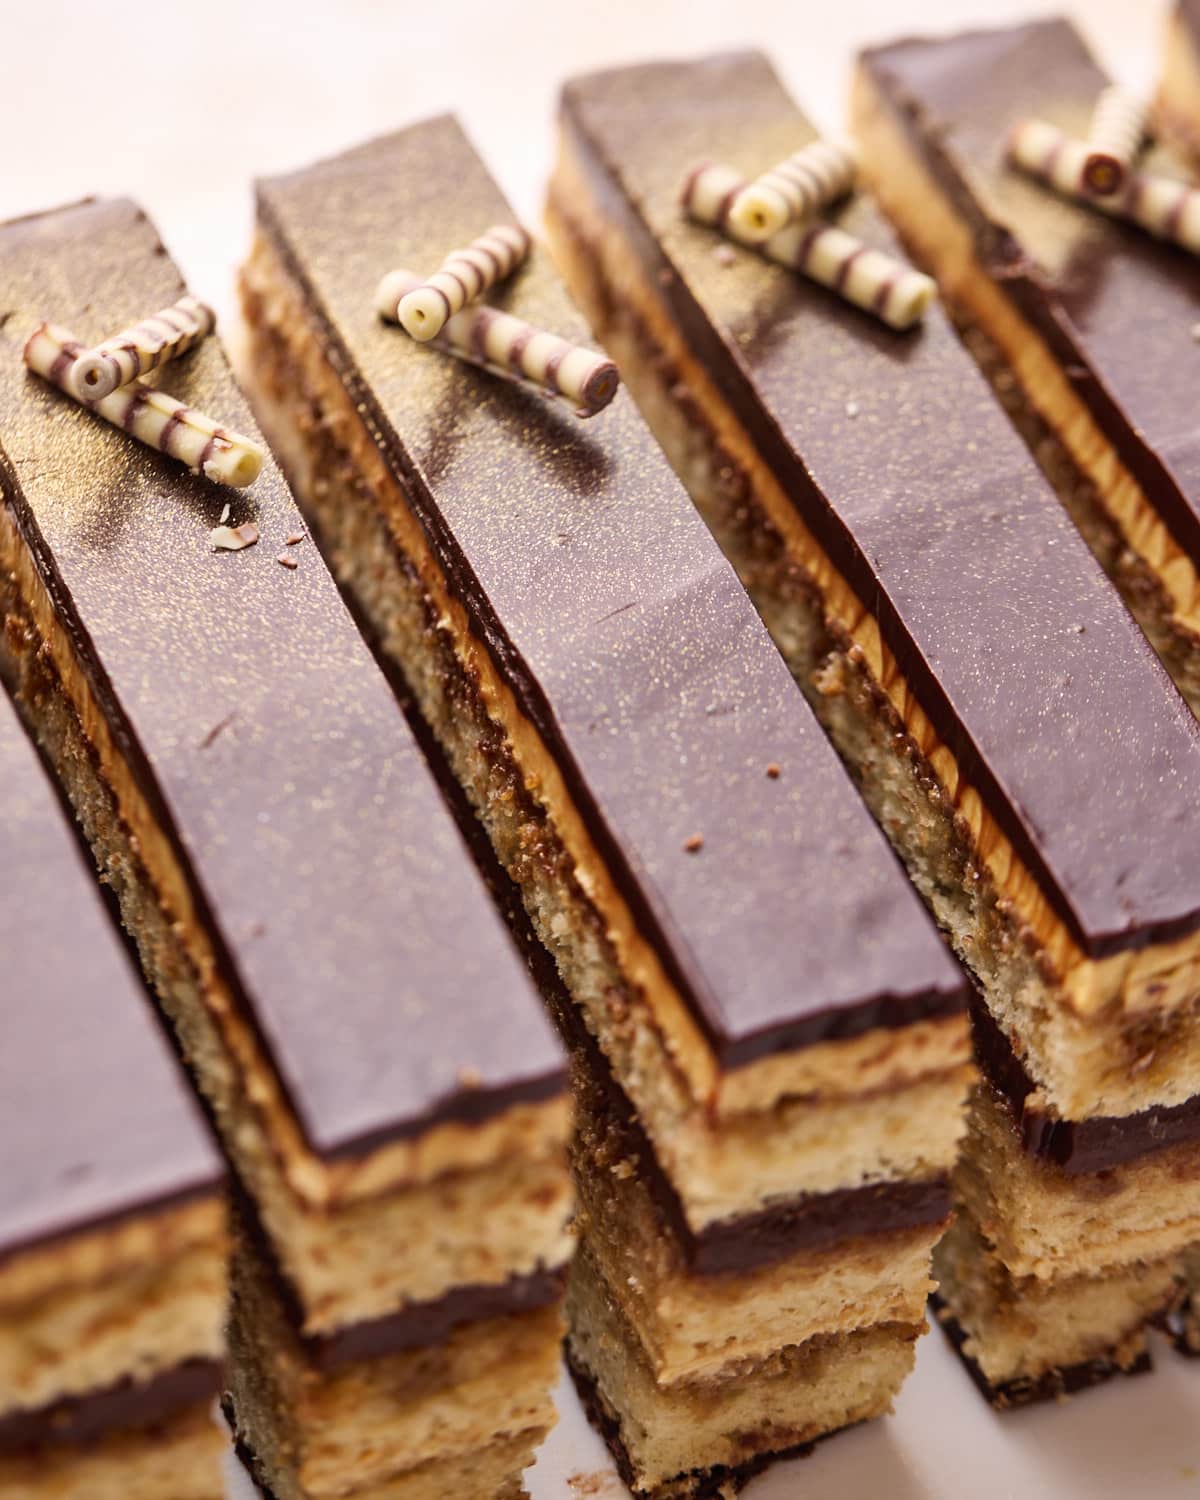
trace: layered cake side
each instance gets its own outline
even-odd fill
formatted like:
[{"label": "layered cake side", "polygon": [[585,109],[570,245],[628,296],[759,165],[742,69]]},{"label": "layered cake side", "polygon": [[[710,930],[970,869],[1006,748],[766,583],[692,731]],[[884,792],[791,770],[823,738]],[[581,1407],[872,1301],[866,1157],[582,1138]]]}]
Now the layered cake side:
[{"label": "layered cake side", "polygon": [[1164,56],[1156,102],[1158,117],[1164,129],[1195,158],[1200,158],[1200,4],[1195,0],[1176,0],[1166,20]]},{"label": "layered cake side", "polygon": [[227,1282],[227,1224],[220,1159],[57,794],[5,694],[0,688],[0,861],[5,887],[0,913],[4,1042],[0,1049],[0,1496],[5,1500],[221,1500],[221,1441],[213,1412],[221,1381]]},{"label": "layered cake side", "polygon": [[[234,1428],[258,1480],[281,1500],[335,1495],[413,1497],[452,1490],[468,1470],[495,1494],[520,1494],[520,1474],[551,1422],[570,1202],[564,1056],[526,967],[489,895],[393,692],[363,643],[271,462],[248,492],[217,485],[107,424],[22,366],[22,346],[43,317],[84,339],[101,338],[179,300],[181,284],[150,223],[128,202],[91,202],[4,226],[0,240],[0,583],[6,620],[0,662],[68,794],[217,1123],[240,1185],[230,1372]],[[198,409],[245,431],[252,419],[212,338],[132,391],[143,412],[154,388],[180,397],[173,431]]]},{"label": "layered cake side", "polygon": [[[455,122],[443,117],[259,188],[257,242],[243,274],[249,379],[319,541],[385,659],[399,664],[564,978],[573,1002],[561,1017],[576,1059],[575,1165],[582,1246],[571,1276],[569,1352],[576,1378],[637,1492],[664,1497],[724,1493],[775,1455],[886,1409],[908,1367],[922,1326],[929,1251],[944,1222],[967,1075],[962,978],[937,939],[728,569],[624,394],[585,424],[564,406],[417,343],[375,312],[375,286],[393,269],[425,274],[513,214]],[[486,303],[579,345],[587,335],[545,260],[537,251]]]},{"label": "layered cake side", "polygon": [[[1195,254],[1119,217],[1124,199],[1108,213],[1051,187],[1008,161],[1012,132],[1026,120],[1044,121],[1070,138],[1086,137],[1099,96],[1109,82],[1069,21],[1052,20],[1009,29],[898,43],[864,53],[854,84],[854,122],[869,177],[904,238],[934,273],[965,337],[1076,522],[1195,710],[1200,710],[1200,425],[1191,393],[1200,353],[1194,330],[1200,311]],[[1196,182],[1181,154],[1158,143],[1139,160],[1125,192],[1148,202],[1146,175]],[[1164,235],[1182,223],[1178,204],[1158,224]]]},{"label": "layered cake side", "polygon": [[[688,219],[679,199],[698,162],[716,159],[746,181],[802,148],[814,134],[761,54],[623,68],[568,83],[547,218],[560,263],[693,498],[734,562],[796,677],[982,994],[972,1007],[983,1084],[975,1094],[956,1192],[961,1217],[937,1264],[944,1304],[993,1399],[1002,1404],[1052,1393],[1144,1361],[1144,1326],[1177,1301],[1183,1250],[1200,1233],[1200,853],[1200,732],[941,313],[930,307],[921,326],[902,334],[801,276]],[[861,193],[828,216],[843,233],[894,254],[894,241]]]}]

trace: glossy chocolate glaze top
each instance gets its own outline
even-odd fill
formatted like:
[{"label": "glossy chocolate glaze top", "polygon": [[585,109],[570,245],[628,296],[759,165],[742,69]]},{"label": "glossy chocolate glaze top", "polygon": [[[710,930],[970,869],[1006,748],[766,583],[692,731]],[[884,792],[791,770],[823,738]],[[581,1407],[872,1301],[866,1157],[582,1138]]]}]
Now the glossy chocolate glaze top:
[{"label": "glossy chocolate glaze top", "polygon": [[[746,250],[718,259],[716,233],[685,221],[677,202],[681,176],[699,158],[727,160],[750,176],[814,134],[761,54],[747,53],[617,70],[574,81],[564,92],[564,120],[605,209],[630,238],[705,367],[718,382],[833,560],[880,621],[884,636],[967,779],[977,787],[1084,951],[1097,955],[1190,931],[1200,922],[1200,729],[1187,711],[938,307],[917,330],[898,335],[828,292]],[[862,194],[839,214],[841,224],[871,243],[891,248],[895,241]]]},{"label": "glossy chocolate glaze top", "polygon": [[[732,574],[626,395],[586,424],[540,398],[413,342],[375,316],[372,293],[381,275],[398,264],[424,271],[511,211],[454,120],[442,117],[259,188],[260,222],[302,290],[325,348],[406,489],[447,578],[563,772],[602,856],[724,1064],[773,1050],[961,1008],[961,981]],[[494,300],[534,323],[581,342],[588,336],[546,260],[537,253]],[[684,843],[698,832],[703,849],[686,853]]]},{"label": "glossy chocolate glaze top", "polygon": [[[130,202],[84,203],[0,228],[0,482],[135,776],[178,854],[224,975],[254,1021],[314,1150],[335,1155],[448,1118],[481,1119],[519,1098],[546,1096],[563,1086],[563,1055],[535,989],[455,827],[405,720],[311,543],[289,549],[300,566],[289,572],[275,561],[288,536],[305,528],[273,462],[248,492],[227,491],[128,438],[23,369],[20,350],[36,321],[45,315],[92,341],[178,298],[183,287],[151,224]],[[162,371],[162,387],[237,430],[254,433],[253,420],[215,339]],[[255,519],[263,540],[243,553],[213,553],[207,537],[228,502],[234,522]]]},{"label": "glossy chocolate glaze top", "polygon": [[[1073,136],[1085,135],[1096,98],[1109,81],[1070,22],[1054,19],[1020,27],[968,33],[941,40],[910,40],[866,53],[863,61],[888,103],[974,230],[981,257],[1046,338],[1067,368],[1068,376],[1168,525],[1180,548],[1200,564],[1200,345],[1192,331],[1200,317],[1200,259],[1179,248],[1059,195],[1005,162],[1005,143],[1013,125],[1030,116],[1049,120]],[[1194,181],[1182,158],[1160,145],[1139,161],[1139,169]]]},{"label": "glossy chocolate glaze top", "polygon": [[66,812],[4,691],[0,688],[0,860],[4,886],[0,914],[0,1259],[19,1247],[167,1204],[217,1186],[221,1178],[219,1158],[110,913]]}]

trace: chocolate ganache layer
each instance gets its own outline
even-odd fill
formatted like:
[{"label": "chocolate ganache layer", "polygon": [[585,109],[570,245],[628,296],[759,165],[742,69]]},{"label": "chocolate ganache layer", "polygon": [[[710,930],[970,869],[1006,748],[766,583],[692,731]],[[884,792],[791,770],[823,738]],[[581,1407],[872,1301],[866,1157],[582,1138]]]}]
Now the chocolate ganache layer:
[{"label": "chocolate ganache layer", "polygon": [[[253,1026],[312,1149],[332,1160],[447,1120],[474,1121],[563,1089],[563,1053],[394,699],[313,548],[295,549],[296,569],[279,567],[275,553],[305,526],[271,461],[251,491],[233,494],[109,427],[22,368],[21,345],[43,316],[92,341],[178,298],[182,283],[149,221],[132,203],[87,202],[0,228],[0,494],[109,731],[177,859],[222,979]],[[256,430],[217,344],[211,341],[158,373],[162,388],[239,430]],[[264,542],[237,554],[213,553],[207,537],[229,503],[235,523],[255,521]]]},{"label": "chocolate ganache layer", "polygon": [[1072,1176],[1103,1171],[1162,1149],[1200,1139],[1200,1094],[1176,1106],[1154,1108],[1125,1116],[1096,1116],[1081,1120],[1066,1120],[1026,1102],[1036,1087],[987,1007],[976,995],[970,1005],[973,1040],[977,1059],[989,1082],[1006,1100],[1020,1132],[1024,1148],[1029,1154],[1054,1162]]},{"label": "chocolate ganache layer", "polygon": [[[944,39],[910,39],[864,53],[862,63],[885,105],[972,233],[977,257],[1063,365],[1069,380],[1186,555],[1200,564],[1200,417],[1194,395],[1200,352],[1192,331],[1200,312],[1200,276],[1194,256],[1139,229],[1060,196],[1006,164],[1006,144],[1013,126],[1030,117],[1045,118],[1073,135],[1084,135],[1097,97],[1110,81],[1070,21],[1051,19],[1020,27],[970,32]],[[1138,167],[1177,176],[1179,164],[1153,149]]]},{"label": "chocolate ganache layer", "polygon": [[191,1407],[210,1404],[221,1389],[222,1364],[206,1359],[193,1359],[142,1382],[126,1379],[109,1389],[66,1399],[39,1410],[10,1412],[0,1418],[0,1455],[19,1453],[44,1447],[88,1444],[114,1432],[148,1432]]},{"label": "chocolate ganache layer", "polygon": [[[259,227],[302,295],[320,346],[405,493],[440,568],[524,713],[549,748],[598,851],[723,1067],[771,1053],[960,1010],[962,983],[778,659],[741,589],[624,394],[586,426],[538,397],[416,345],[376,316],[372,293],[381,276],[397,265],[426,269],[511,212],[455,122],[445,117],[258,188]],[[490,299],[534,324],[581,343],[587,333],[559,286],[534,263]],[[704,849],[689,855],[682,846],[698,832]]]},{"label": "chocolate ganache layer", "polygon": [[[688,63],[651,64],[575,80],[563,92],[563,131],[601,211],[626,236],[705,371],[727,401],[834,564],[877,619],[884,640],[939,734],[1084,954],[1096,958],[1191,934],[1200,923],[1200,738],[1192,720],[939,310],[931,309],[920,328],[899,335],[802,278],[741,253],[732,264],[713,254],[718,236],[685,220],[678,202],[680,181],[695,161],[718,156],[751,177],[814,135],[764,57],[746,52]],[[894,239],[866,197],[858,196],[837,220],[870,244],[894,249]]]},{"label": "chocolate ganache layer", "polygon": [[142,1214],[157,1213],[221,1188],[221,1165],[185,1079],[175,1060],[62,804],[4,691],[0,687],[0,867],[6,879],[0,915],[4,1013],[0,1066],[0,1266],[18,1251]]}]

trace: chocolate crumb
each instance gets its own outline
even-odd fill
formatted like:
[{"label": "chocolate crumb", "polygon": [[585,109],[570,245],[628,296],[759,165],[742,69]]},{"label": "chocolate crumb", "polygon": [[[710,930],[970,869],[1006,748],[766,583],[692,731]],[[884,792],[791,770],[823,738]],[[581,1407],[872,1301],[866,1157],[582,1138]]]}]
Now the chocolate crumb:
[{"label": "chocolate crumb", "polygon": [[766,774],[769,779],[778,779],[780,775],[780,767],[777,763],[771,762],[766,768]]},{"label": "chocolate crumb", "polygon": [[304,533],[292,532],[285,540],[285,545],[292,546],[299,544],[304,540]]},{"label": "chocolate crumb", "polygon": [[291,570],[297,569],[298,563],[294,557],[284,551],[277,556],[276,561],[282,566]]},{"label": "chocolate crumb", "polygon": [[209,748],[216,740],[233,722],[236,716],[235,712],[231,711],[208,731],[199,743],[198,748],[202,750]]},{"label": "chocolate crumb", "polygon": [[693,853],[697,852],[703,847],[704,841],[703,836],[697,833],[690,836],[685,842],[683,847],[686,852]]}]

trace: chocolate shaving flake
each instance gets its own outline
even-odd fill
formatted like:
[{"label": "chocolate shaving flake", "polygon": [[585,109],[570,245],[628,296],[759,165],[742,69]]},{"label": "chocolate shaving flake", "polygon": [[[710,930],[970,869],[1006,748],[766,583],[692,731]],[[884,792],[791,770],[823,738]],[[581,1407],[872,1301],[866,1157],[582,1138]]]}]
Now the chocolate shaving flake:
[{"label": "chocolate shaving flake", "polygon": [[302,542],[305,538],[303,533],[299,532],[292,532],[285,540],[285,545],[290,546],[295,546]]},{"label": "chocolate shaving flake", "polygon": [[236,527],[220,525],[209,532],[209,541],[214,551],[225,550],[238,551],[256,544],[260,537],[259,528],[252,522],[248,522]]},{"label": "chocolate shaving flake", "polygon": [[780,766],[776,763],[772,762],[767,765],[766,770],[767,777],[771,779],[778,779],[781,773]]},{"label": "chocolate shaving flake", "polygon": [[293,556],[286,552],[282,552],[277,555],[276,560],[281,566],[290,570],[294,570],[298,568],[298,562]]}]

